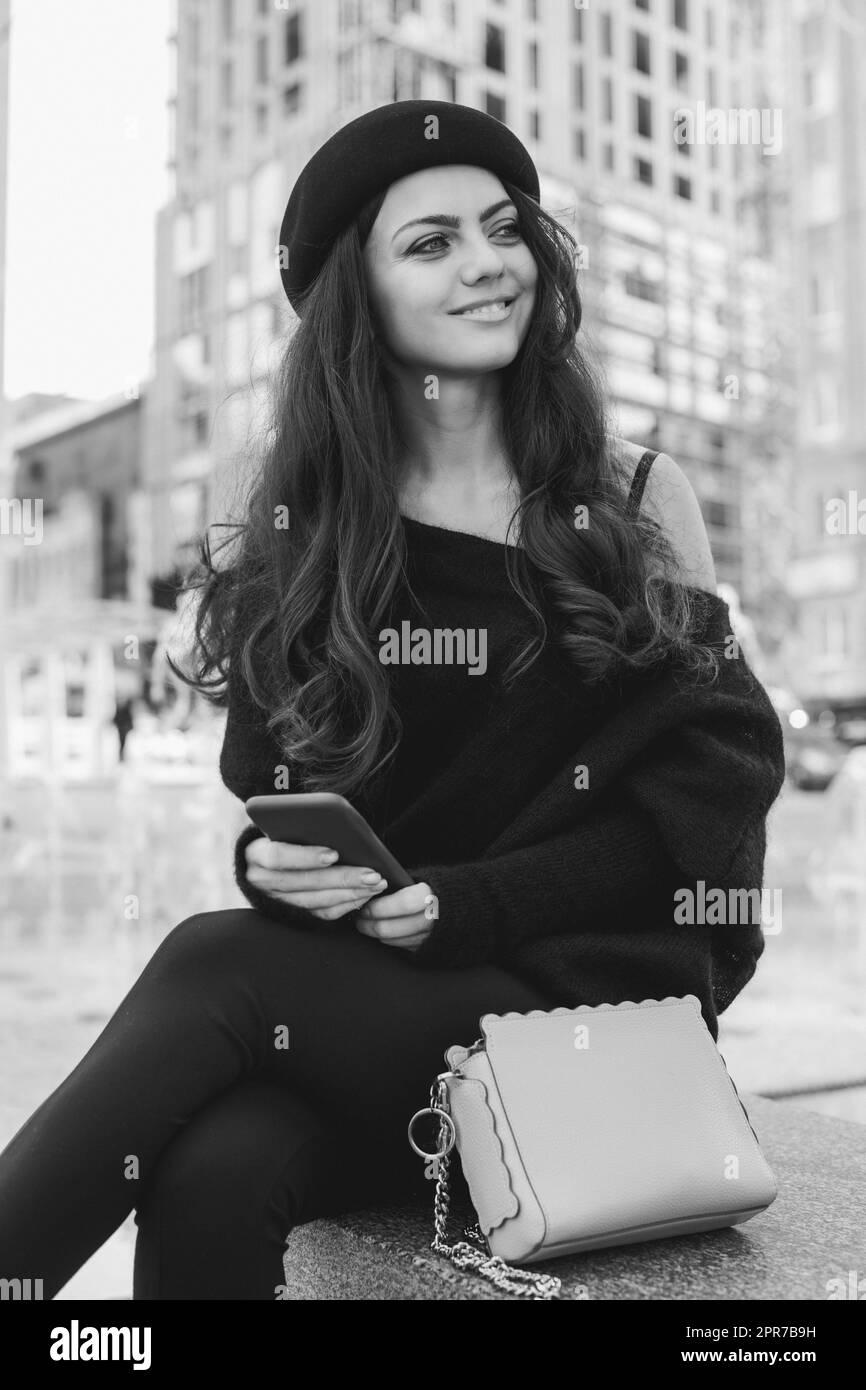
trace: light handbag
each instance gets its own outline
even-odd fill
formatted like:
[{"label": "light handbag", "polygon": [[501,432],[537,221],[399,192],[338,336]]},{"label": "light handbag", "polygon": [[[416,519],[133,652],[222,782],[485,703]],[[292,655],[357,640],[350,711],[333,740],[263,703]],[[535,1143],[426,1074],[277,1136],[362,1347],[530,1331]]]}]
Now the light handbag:
[{"label": "light handbag", "polygon": [[[576,1252],[710,1230],[744,1222],[768,1207],[778,1194],[776,1184],[724,1062],[704,1022],[696,996],[482,1016],[482,1037],[470,1047],[453,1045],[444,1052],[448,1068],[431,1086],[430,1105],[411,1118],[408,1142],[427,1162],[425,1176],[436,1179],[434,1250],[462,1269],[472,1269],[505,1291],[537,1299],[558,1298],[562,1281],[546,1273],[513,1269],[508,1262],[533,1263]],[[478,1221],[463,1233],[475,1241],[447,1242],[450,1154],[456,1145]],[[437,1149],[427,1152],[414,1141],[413,1128],[424,1114],[438,1120]]]}]

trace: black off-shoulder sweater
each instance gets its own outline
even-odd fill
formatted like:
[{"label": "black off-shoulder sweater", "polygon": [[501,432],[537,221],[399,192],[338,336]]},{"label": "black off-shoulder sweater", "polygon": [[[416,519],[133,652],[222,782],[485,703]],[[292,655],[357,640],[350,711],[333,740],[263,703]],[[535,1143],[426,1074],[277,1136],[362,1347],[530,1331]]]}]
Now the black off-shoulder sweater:
[{"label": "black off-shoulder sweater", "polygon": [[[547,991],[552,1004],[595,1004],[694,993],[715,1039],[718,1016],[751,977],[763,948],[762,927],[731,906],[731,890],[762,888],[767,813],[784,783],[782,732],[775,710],[743,657],[722,660],[720,677],[712,687],[694,687],[675,666],[618,685],[619,694],[581,682],[554,642],[509,691],[499,677],[533,629],[505,571],[505,544],[404,518],[408,576],[419,606],[404,592],[393,612],[395,627],[487,630],[487,670],[472,676],[467,665],[389,665],[394,699],[404,725],[400,748],[386,775],[349,798],[417,881],[427,881],[439,900],[439,917],[421,949],[406,955],[417,969],[459,968],[496,961]],[[284,757],[233,666],[220,774],[238,798],[273,792]],[[251,824],[236,841],[235,878],[250,904],[267,915],[314,930],[355,930],[353,914],[328,924],[251,886],[246,877],[245,845],[262,833]],[[701,639],[723,647],[732,627],[727,607],[716,595],[697,589]],[[720,889],[729,908],[704,913],[708,920],[683,923],[680,890],[691,889],[699,902]],[[289,769],[290,792],[304,790]]]}]

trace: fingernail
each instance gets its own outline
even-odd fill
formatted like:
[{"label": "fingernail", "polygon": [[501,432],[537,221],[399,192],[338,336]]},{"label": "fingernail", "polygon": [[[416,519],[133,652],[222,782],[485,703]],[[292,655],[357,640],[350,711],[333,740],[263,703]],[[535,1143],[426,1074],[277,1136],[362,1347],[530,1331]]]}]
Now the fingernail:
[{"label": "fingernail", "polygon": [[320,862],[325,863],[332,863],[339,857],[337,852],[332,850],[324,851],[320,856]]},{"label": "fingernail", "polygon": [[381,879],[381,875],[374,871],[363,873],[362,878],[362,882],[373,884],[378,884]]}]

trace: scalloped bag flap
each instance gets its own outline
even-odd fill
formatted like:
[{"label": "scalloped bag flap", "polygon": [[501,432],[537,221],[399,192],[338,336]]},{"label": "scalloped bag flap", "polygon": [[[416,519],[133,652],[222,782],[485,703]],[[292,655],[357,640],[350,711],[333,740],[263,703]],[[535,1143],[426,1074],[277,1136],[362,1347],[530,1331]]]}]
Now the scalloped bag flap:
[{"label": "scalloped bag flap", "polygon": [[651,1225],[764,1208],[776,1197],[776,1185],[694,996],[483,1017],[481,1023],[493,1079],[528,1179],[546,1221],[545,1244],[598,1237]]},{"label": "scalloped bag flap", "polygon": [[510,1173],[503,1157],[503,1148],[496,1126],[495,1117],[487,1100],[487,1087],[480,1078],[467,1077],[449,1085],[449,1103],[456,1130],[461,1162],[481,1229],[487,1234],[508,1218],[516,1215],[519,1209],[518,1199],[511,1185]]}]

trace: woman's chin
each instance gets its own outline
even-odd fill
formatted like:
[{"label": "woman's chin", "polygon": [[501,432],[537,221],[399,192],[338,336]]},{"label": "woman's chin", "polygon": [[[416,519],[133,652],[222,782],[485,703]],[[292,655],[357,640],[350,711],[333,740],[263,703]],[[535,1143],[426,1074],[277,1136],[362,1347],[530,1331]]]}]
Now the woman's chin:
[{"label": "woman's chin", "polygon": [[507,366],[514,361],[520,347],[519,337],[514,332],[495,334],[491,333],[489,340],[469,345],[463,344],[459,345],[452,340],[445,344],[433,346],[432,340],[428,345],[424,357],[427,371],[434,374],[438,371],[451,374],[491,372]]}]

